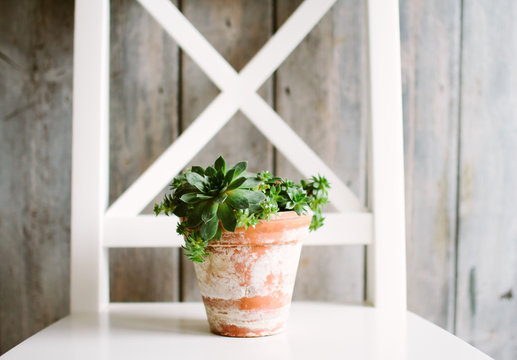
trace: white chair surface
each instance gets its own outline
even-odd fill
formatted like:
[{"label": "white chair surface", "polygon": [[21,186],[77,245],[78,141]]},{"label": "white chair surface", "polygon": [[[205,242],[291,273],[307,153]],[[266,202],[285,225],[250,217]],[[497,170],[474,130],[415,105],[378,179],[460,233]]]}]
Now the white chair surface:
[{"label": "white chair surface", "polygon": [[109,359],[113,360],[150,359],[261,359],[365,359],[438,360],[459,359],[482,360],[491,358],[446,331],[411,313],[406,316],[406,336],[397,330],[400,324],[390,324],[383,321],[381,312],[376,308],[325,303],[293,302],[288,328],[285,333],[264,338],[229,338],[210,334],[203,305],[199,303],[111,303],[108,311],[100,313],[76,314],[66,317],[31,337],[2,356],[2,360],[29,359]]}]

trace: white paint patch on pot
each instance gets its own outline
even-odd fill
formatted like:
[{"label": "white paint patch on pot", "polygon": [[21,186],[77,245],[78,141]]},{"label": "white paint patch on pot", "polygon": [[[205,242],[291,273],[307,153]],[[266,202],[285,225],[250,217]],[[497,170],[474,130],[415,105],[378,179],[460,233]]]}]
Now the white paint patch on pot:
[{"label": "white paint patch on pot", "polygon": [[229,300],[236,300],[243,297],[264,296],[276,291],[286,291],[288,286],[292,285],[289,293],[292,294],[302,243],[298,242],[282,245],[274,245],[264,246],[264,254],[259,257],[254,251],[253,246],[229,246],[219,247],[211,253],[204,263],[195,263],[195,269],[202,296],[213,298]]}]

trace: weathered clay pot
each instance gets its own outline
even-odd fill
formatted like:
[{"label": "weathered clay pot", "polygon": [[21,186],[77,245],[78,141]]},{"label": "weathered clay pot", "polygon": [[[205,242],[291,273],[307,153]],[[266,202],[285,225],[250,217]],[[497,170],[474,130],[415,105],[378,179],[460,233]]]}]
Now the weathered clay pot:
[{"label": "weathered clay pot", "polygon": [[307,238],[311,216],[300,216],[291,212],[281,212],[279,217],[274,217],[268,222],[261,222],[253,228],[238,228],[234,233],[224,232],[220,241],[211,241],[208,249],[210,254],[204,263],[195,263],[195,268],[211,331],[217,334],[236,337],[255,337],[275,334],[284,330],[288,316],[300,253],[303,240]]}]

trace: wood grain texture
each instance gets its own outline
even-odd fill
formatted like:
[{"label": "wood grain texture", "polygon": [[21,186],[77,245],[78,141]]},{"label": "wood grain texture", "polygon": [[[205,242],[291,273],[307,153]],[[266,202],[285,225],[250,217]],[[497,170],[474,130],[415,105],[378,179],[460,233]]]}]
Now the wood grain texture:
[{"label": "wood grain texture", "polygon": [[73,2],[53,0],[42,1],[22,0],[18,1],[3,1],[0,6],[0,255],[0,353],[4,352],[34,333],[69,313],[69,273],[71,122],[72,62]]},{"label": "wood grain texture", "polygon": [[453,332],[454,314],[454,296],[457,168],[458,154],[457,144],[458,128],[460,35],[460,1],[405,1],[400,4],[405,148],[405,177],[406,195],[408,306],[410,310]]},{"label": "wood grain texture", "polygon": [[460,220],[458,258],[457,334],[497,359],[508,360],[517,358],[517,223],[514,218],[517,213],[517,168],[515,158],[517,151],[517,70],[515,66],[517,55],[517,5],[516,1],[500,1],[494,2],[476,0],[464,2],[461,107],[461,129]]},{"label": "wood grain texture", "polygon": [[[111,117],[110,130],[110,202],[114,201],[173,141],[178,135],[178,74],[179,54],[178,46],[153,18],[135,0],[111,0],[111,46],[110,113]],[[168,301],[177,300],[179,295],[179,249],[110,249],[110,295],[112,301]],[[171,227],[171,234],[176,230]]]},{"label": "wood grain texture", "polygon": [[[220,0],[214,1],[184,0],[182,10],[185,15],[223,57],[238,71],[246,64],[265,43],[272,33],[272,7],[270,1],[255,1],[251,0],[241,1]],[[272,146],[256,128],[242,114],[237,113],[230,121],[196,157],[190,162],[189,166],[197,164],[210,165],[219,155],[223,155],[230,165],[243,160],[248,160],[250,171],[272,170]],[[219,92],[202,71],[187,55],[182,56],[182,124],[185,129]],[[182,256],[182,301],[201,300],[193,267],[190,261]],[[272,102],[272,86],[269,80],[262,87],[259,93],[268,101]]]},{"label": "wood grain texture", "polygon": [[[277,111],[291,126],[364,202],[365,199],[366,167],[366,108],[367,72],[365,10],[364,1],[338,1],[277,71],[276,94]],[[324,300],[355,303],[363,302],[364,295],[364,246],[330,246],[326,247],[305,247],[302,252],[294,296],[294,300]],[[280,26],[301,1],[278,1],[277,21]],[[299,178],[299,174],[282,155],[277,155],[277,175]]]}]

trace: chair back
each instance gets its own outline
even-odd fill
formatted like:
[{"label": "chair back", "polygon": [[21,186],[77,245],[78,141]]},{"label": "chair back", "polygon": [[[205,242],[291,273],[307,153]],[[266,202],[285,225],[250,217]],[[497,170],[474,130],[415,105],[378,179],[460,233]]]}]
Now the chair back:
[{"label": "chair back", "polygon": [[143,209],[186,165],[210,140],[239,109],[287,159],[305,176],[317,173],[327,176],[333,187],[329,197],[339,213],[328,215],[325,227],[314,234],[307,245],[350,244],[368,244],[367,294],[371,304],[394,311],[405,311],[406,303],[402,112],[398,0],[368,0],[368,8],[369,92],[370,111],[368,151],[368,204],[364,204],[316,154],[256,92],[327,12],[336,0],[305,0],[247,65],[238,74],[169,0],[138,0],[219,88],[221,92],[180,136],[112,205],[108,207],[109,181],[109,0],[76,0],[74,59],[74,80],[71,237],[71,312],[102,310],[109,302],[109,268],[108,249],[115,247],[172,247],[181,245],[182,239],[173,234],[175,219],[139,214]]}]

